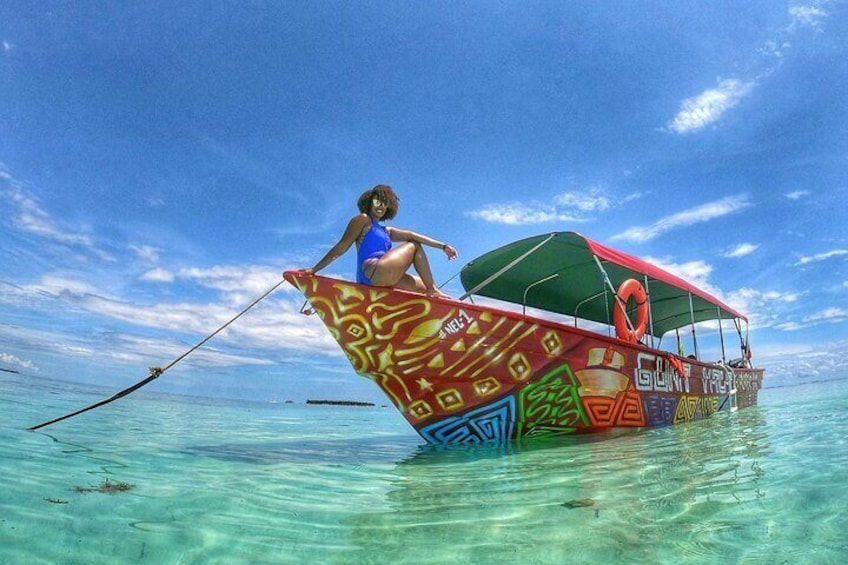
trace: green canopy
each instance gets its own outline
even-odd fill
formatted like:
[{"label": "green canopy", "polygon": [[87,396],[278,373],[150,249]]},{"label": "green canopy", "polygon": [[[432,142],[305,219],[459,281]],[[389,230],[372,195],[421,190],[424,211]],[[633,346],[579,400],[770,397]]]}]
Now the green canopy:
[{"label": "green canopy", "polygon": [[468,263],[461,271],[461,281],[468,295],[475,294],[607,324],[612,322],[613,298],[609,285],[604,282],[604,271],[615,289],[630,277],[637,280],[648,290],[654,336],[661,336],[669,331],[691,324],[693,311],[695,322],[718,319],[747,319],[726,304],[682,279],[645,261],[595,242],[573,232],[555,232],[521,240],[491,251]]}]

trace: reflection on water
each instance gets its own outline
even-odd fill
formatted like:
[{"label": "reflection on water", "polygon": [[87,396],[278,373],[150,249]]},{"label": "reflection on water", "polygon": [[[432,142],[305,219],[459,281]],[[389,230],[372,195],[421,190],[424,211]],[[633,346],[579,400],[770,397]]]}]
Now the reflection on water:
[{"label": "reflection on water", "polygon": [[[670,552],[700,554],[699,545],[690,543],[694,537],[704,537],[703,523],[717,515],[730,515],[766,496],[761,483],[766,472],[760,464],[770,448],[761,408],[686,426],[626,434],[610,438],[596,437],[489,447],[421,447],[415,455],[397,465],[388,498],[393,504],[387,512],[360,514],[350,517],[350,541],[363,556],[378,554],[399,561],[416,561],[423,556],[435,563],[447,558],[477,562],[482,559],[508,560],[515,552],[535,548],[538,558],[551,561],[606,557],[617,558],[642,552],[648,559],[664,547]],[[723,527],[706,536],[722,533]]]},{"label": "reflection on water", "polygon": [[[750,507],[759,512],[767,492],[763,485],[767,471],[762,461],[770,452],[765,409],[753,408],[673,428],[613,434],[542,439],[502,445],[477,446],[421,444],[419,438],[404,436],[323,440],[282,441],[259,444],[227,444],[190,448],[192,454],[262,465],[307,465],[301,476],[314,473],[313,465],[333,466],[368,490],[368,482],[380,477],[385,499],[381,504],[353,507],[366,499],[360,491],[342,489],[337,500],[318,499],[326,508],[351,505],[329,537],[346,548],[339,560],[367,561],[377,555],[385,562],[504,561],[529,550],[541,561],[608,558],[617,559],[635,555],[654,556],[663,553],[705,557],[721,543],[735,544],[752,534],[750,526],[734,518]],[[298,514],[290,527],[316,520],[311,512]],[[327,538],[318,536],[313,543],[325,542]]]}]

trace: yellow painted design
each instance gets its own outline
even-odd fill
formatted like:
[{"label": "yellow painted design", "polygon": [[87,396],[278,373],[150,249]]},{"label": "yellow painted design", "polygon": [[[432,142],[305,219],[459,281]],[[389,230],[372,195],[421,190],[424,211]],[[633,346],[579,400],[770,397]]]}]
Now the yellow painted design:
[{"label": "yellow painted design", "polygon": [[699,397],[695,396],[687,396],[685,395],[680,397],[674,417],[674,424],[677,424],[694,420],[695,414],[699,401]]},{"label": "yellow painted design", "polygon": [[492,394],[502,387],[495,377],[488,377],[474,382],[474,388],[478,395],[482,397]]},{"label": "yellow painted design", "polygon": [[433,387],[431,383],[430,383],[426,378],[422,377],[416,381],[419,386],[421,390],[425,390],[432,391]]},{"label": "yellow painted design", "polygon": [[[492,357],[490,353],[489,355],[491,358],[488,363],[480,367],[471,374],[471,378],[475,378],[492,366],[500,363],[502,359],[518,345],[525,338],[535,332],[536,328],[536,325],[532,325],[516,338],[509,344],[502,347],[500,345],[502,342],[497,343],[497,349],[498,353]],[[517,324],[515,328],[509,333],[507,337],[511,336],[520,326]]]},{"label": "yellow painted design", "polygon": [[[372,374],[366,373],[360,373],[365,377],[375,382],[390,398],[395,405],[402,411],[406,401],[410,401],[412,397],[404,380],[396,375],[391,373]],[[396,388],[402,390],[404,398],[400,398],[396,393]]]},{"label": "yellow painted design", "polygon": [[427,319],[432,307],[431,303],[424,299],[413,299],[397,305],[389,305],[382,303],[376,303],[369,305],[366,309],[366,313],[370,314],[375,328],[379,331],[376,335],[377,339],[393,339],[400,333],[402,327],[417,320]]},{"label": "yellow painted design", "polygon": [[[481,348],[484,344],[490,347],[486,342],[488,336],[492,335],[504,323],[504,319],[500,319],[491,329],[487,335],[476,339],[463,355],[440,374],[444,375],[454,371],[458,367],[463,367],[463,370],[453,376],[458,376],[476,362],[481,357],[485,354],[485,349],[482,353],[476,360],[473,356],[477,355],[477,350]],[[475,322],[471,327],[477,327]],[[469,329],[468,333],[471,333]]]},{"label": "yellow painted design", "polygon": [[562,342],[557,332],[549,330],[542,339],[542,345],[547,354],[551,356],[556,356],[561,350],[562,346]]},{"label": "yellow painted design", "polygon": [[369,294],[370,302],[374,303],[380,301],[381,299],[389,294],[387,291],[382,291],[378,290],[371,288],[373,289],[369,289]]},{"label": "yellow painted design", "polygon": [[421,400],[416,400],[409,405],[408,409],[409,413],[413,415],[417,420],[423,419],[433,414],[433,410],[431,406],[425,401]]},{"label": "yellow painted design", "polygon": [[361,336],[365,333],[365,329],[361,326],[356,324],[352,324],[346,331],[350,335],[355,338],[359,338]]},{"label": "yellow painted design", "polygon": [[[409,335],[403,342],[408,345],[416,344],[420,342],[431,338],[437,335],[441,329],[443,321],[443,319],[432,319],[421,323],[412,330]],[[448,316],[452,316],[455,310],[451,310]]]},{"label": "yellow painted design", "polygon": [[479,315],[479,319],[484,322],[490,323],[493,319],[493,315],[491,312],[485,311]]},{"label": "yellow painted design", "polygon": [[462,352],[466,351],[466,347],[463,339],[460,338],[460,339],[453,344],[450,348],[451,351],[458,352]]},{"label": "yellow painted design", "polygon": [[340,299],[337,303],[340,312],[343,313],[358,306],[365,299],[365,295],[357,288],[351,285],[337,284],[333,286],[339,291]]},{"label": "yellow painted design", "polygon": [[442,353],[438,353],[426,366],[432,369],[438,369],[444,367],[444,356]]},{"label": "yellow painted design", "polygon": [[378,359],[377,370],[382,371],[386,369],[392,365],[393,361],[392,359],[393,347],[390,342],[384,349],[377,354],[377,361]]},{"label": "yellow painted design", "polygon": [[462,407],[464,402],[460,393],[457,389],[452,388],[442,391],[436,395],[436,399],[442,408],[447,411],[452,411]]},{"label": "yellow painted design", "polygon": [[507,369],[514,379],[521,381],[527,379],[530,375],[530,365],[523,353],[517,351],[510,359],[508,363]]},{"label": "yellow painted design", "polygon": [[694,419],[696,411],[698,407],[699,403],[699,398],[694,396],[690,396],[685,398],[687,398],[687,402],[689,406],[689,413],[691,418]]},{"label": "yellow painted design", "polygon": [[466,333],[469,335],[479,335],[481,332],[478,324],[476,320],[475,322],[471,323],[468,328]]}]

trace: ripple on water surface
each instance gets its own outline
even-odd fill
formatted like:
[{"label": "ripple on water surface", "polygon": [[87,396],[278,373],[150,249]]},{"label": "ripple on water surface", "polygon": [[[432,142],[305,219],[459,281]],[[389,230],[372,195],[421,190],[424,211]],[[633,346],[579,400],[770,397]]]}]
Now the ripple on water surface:
[{"label": "ripple on water surface", "polygon": [[[846,385],[764,392],[764,405],[679,427],[595,437],[565,438],[500,446],[426,447],[397,414],[387,409],[245,404],[139,395],[36,434],[19,428],[99,398],[81,386],[55,395],[32,394],[32,385],[5,381],[0,407],[13,423],[0,428],[0,470],[4,476],[3,515],[0,520],[0,562],[282,562],[475,563],[540,562],[710,563],[721,562],[840,562],[848,552],[844,532],[848,530],[848,453],[841,432],[845,427]],[[94,488],[108,481],[132,485],[131,489],[110,494]]]}]

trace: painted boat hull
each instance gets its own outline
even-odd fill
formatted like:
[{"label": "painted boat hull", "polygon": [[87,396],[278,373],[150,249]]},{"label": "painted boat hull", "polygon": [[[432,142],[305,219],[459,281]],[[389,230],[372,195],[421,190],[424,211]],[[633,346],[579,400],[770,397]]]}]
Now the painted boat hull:
[{"label": "painted boat hull", "polygon": [[673,425],[708,417],[714,413],[755,405],[763,376],[763,369],[734,369],[692,360],[567,325],[482,306],[395,290],[366,286],[291,270],[283,276],[303,293],[340,346],[357,373],[374,381],[413,427],[429,443],[501,442],[536,436],[600,432],[620,428],[639,428]]}]

